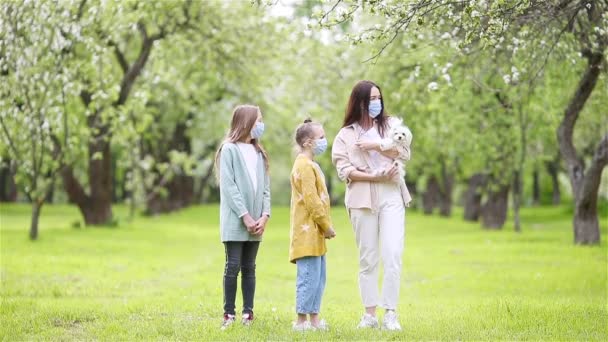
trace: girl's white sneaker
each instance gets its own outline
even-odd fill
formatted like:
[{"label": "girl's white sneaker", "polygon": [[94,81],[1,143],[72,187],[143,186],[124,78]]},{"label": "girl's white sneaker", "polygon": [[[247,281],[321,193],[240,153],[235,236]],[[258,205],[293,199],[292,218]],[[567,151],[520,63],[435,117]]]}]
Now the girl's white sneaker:
[{"label": "girl's white sneaker", "polygon": [[395,311],[389,310],[391,311],[387,311],[384,317],[383,322],[383,328],[387,330],[398,331],[402,330],[400,324],[398,320],[398,317]]},{"label": "girl's white sneaker", "polygon": [[224,314],[224,316],[223,321],[221,326],[221,330],[225,330],[231,325],[235,322],[235,315],[228,314]]},{"label": "girl's white sneaker", "polygon": [[320,322],[315,326],[313,324],[312,329],[315,330],[323,331],[327,331],[329,330],[329,326],[326,322],[326,321],[322,319],[322,320],[318,321]]},{"label": "girl's white sneaker", "polygon": [[378,328],[379,325],[378,320],[376,317],[371,315],[367,313],[365,313],[362,317],[357,327],[358,328]]},{"label": "girl's white sneaker", "polygon": [[307,331],[312,329],[310,322],[306,321],[301,323],[295,322],[293,324],[293,330],[295,331],[302,332]]}]

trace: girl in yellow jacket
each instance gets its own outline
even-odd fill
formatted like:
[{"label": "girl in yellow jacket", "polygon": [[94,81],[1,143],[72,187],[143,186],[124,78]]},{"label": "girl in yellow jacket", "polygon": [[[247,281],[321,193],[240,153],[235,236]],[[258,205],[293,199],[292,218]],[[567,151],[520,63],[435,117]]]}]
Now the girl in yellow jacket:
[{"label": "girl in yellow jacket", "polygon": [[289,260],[297,265],[296,296],[296,303],[297,321],[293,326],[294,330],[301,331],[312,329],[327,330],[326,322],[319,319],[320,306],[326,280],[326,246],[325,239],[332,239],[336,234],[332,226],[330,215],[330,201],[323,174],[318,164],[314,161],[314,157],[324,152],[328,146],[322,124],[307,120],[296,129],[295,140],[299,151],[291,173],[291,210],[290,215],[291,223]]}]

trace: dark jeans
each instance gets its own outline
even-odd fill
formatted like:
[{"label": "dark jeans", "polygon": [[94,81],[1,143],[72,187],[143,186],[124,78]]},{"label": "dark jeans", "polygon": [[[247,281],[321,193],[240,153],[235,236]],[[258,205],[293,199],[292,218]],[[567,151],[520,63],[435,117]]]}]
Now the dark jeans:
[{"label": "dark jeans", "polygon": [[240,269],[241,272],[241,290],[243,298],[243,313],[252,313],[253,309],[255,289],[255,262],[259,245],[259,241],[231,241],[224,242],[225,248],[226,260],[223,280],[224,300],[224,313],[234,315],[235,313],[235,303],[237,287],[237,278]]}]

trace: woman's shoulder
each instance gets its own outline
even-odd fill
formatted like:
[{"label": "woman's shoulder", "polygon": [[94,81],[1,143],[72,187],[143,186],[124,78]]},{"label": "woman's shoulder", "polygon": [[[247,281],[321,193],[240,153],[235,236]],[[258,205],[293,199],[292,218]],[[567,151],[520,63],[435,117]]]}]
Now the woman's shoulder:
[{"label": "woman's shoulder", "polygon": [[336,138],[343,138],[349,134],[352,134],[354,131],[354,127],[353,125],[349,125],[341,128],[336,135]]}]

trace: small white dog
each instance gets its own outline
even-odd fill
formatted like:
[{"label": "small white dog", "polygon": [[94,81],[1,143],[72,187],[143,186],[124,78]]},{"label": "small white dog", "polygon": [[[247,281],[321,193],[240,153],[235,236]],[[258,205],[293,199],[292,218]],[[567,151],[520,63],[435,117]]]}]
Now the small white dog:
[{"label": "small white dog", "polygon": [[[380,144],[380,148],[384,151],[395,147],[401,155],[405,155],[407,160],[409,160],[410,152],[410,147],[413,137],[412,133],[408,127],[404,125],[400,118],[397,123],[392,126],[387,137],[383,139]],[[402,179],[406,176],[405,165],[401,160],[395,160],[394,163],[398,168],[400,178]]]}]

